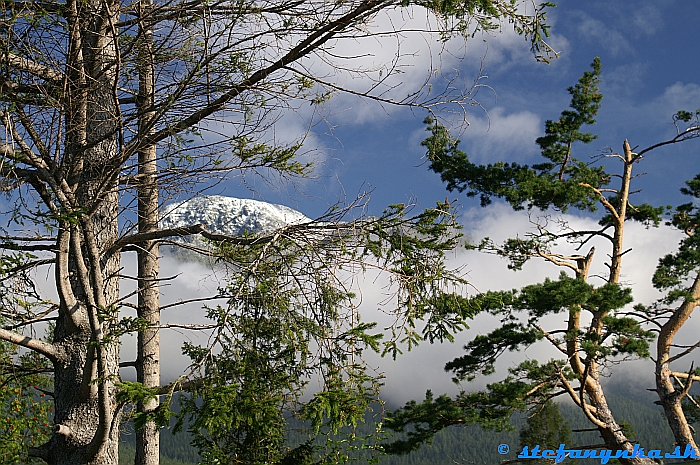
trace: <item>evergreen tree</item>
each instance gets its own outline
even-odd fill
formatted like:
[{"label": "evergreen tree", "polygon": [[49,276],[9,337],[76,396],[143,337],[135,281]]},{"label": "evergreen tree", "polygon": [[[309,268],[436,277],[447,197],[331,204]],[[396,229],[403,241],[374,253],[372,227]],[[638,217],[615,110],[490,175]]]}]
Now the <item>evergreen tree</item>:
[{"label": "evergreen tree", "polygon": [[51,431],[51,423],[50,416],[54,406],[51,397],[51,380],[46,374],[50,370],[41,358],[32,353],[18,355],[17,347],[0,341],[0,464],[5,465],[21,463],[41,463],[36,459],[25,461],[28,449],[39,445],[47,439]]},{"label": "evergreen tree", "polygon": [[[485,391],[433,398],[431,393],[422,403],[411,402],[393,415],[388,426],[399,431],[409,430],[407,439],[388,446],[389,451],[401,452],[415,448],[445,426],[478,422],[487,427],[506,428],[511,414],[558,395],[568,395],[599,432],[608,450],[633,450],[632,442],[610,409],[601,380],[605,366],[623,359],[650,356],[650,342],[659,334],[656,352],[657,394],[678,444],[697,448],[679,403],[689,387],[679,389],[672,378],[693,377],[693,373],[673,373],[669,365],[698,348],[697,344],[676,355],[670,355],[673,337],[697,305],[700,288],[695,232],[699,213],[694,203],[678,207],[669,224],[687,231],[688,237],[681,244],[679,253],[662,259],[652,282],[656,287],[670,291],[656,306],[631,308],[631,290],[620,284],[621,265],[628,252],[623,244],[626,221],[637,221],[649,226],[660,226],[666,207],[633,202],[633,168],[653,149],[699,137],[698,112],[679,111],[673,118],[677,133],[671,138],[635,152],[626,139],[619,154],[609,149],[587,162],[574,156],[581,144],[590,144],[597,137],[583,128],[593,124],[602,99],[598,88],[602,63],[597,57],[575,86],[570,87],[571,103],[557,121],[546,121],[545,135],[537,139],[543,161],[531,166],[503,161],[486,165],[473,164],[444,126],[427,118],[429,137],[424,141],[431,169],[439,173],[449,189],[480,197],[482,207],[501,198],[515,210],[542,210],[533,230],[499,244],[487,238],[472,248],[500,255],[510,261],[508,267],[519,272],[529,259],[541,259],[564,270],[559,277],[511,291],[490,291],[462,299],[463,313],[489,313],[502,322],[495,331],[475,337],[465,345],[466,354],[446,364],[459,382],[494,373],[496,360],[506,351],[521,351],[539,341],[546,341],[565,357],[561,360],[528,360],[515,366],[503,380],[489,385]],[[592,239],[604,240],[609,247],[603,285],[595,286],[587,281],[597,249],[589,244]],[[591,212],[602,209],[598,228],[574,230],[561,215],[571,208]],[[699,182],[696,178],[682,191],[700,198]],[[632,464],[653,463],[649,459],[630,458],[622,461]],[[622,165],[615,171],[602,164],[611,161]],[[557,250],[568,243],[568,251]]]},{"label": "evergreen tree", "polygon": [[[571,434],[569,424],[563,417],[557,404],[551,400],[547,400],[544,404],[533,406],[528,415],[526,424],[519,433],[520,449],[521,451],[526,445],[531,451],[534,446],[539,445],[541,450],[544,449],[556,450],[560,444],[564,444],[570,447],[574,446],[571,439]],[[548,461],[538,461],[543,463]]]},{"label": "evergreen tree", "polygon": [[[318,108],[335,93],[344,91],[384,103],[437,111],[441,104],[467,105],[470,95],[449,85],[442,94],[413,88],[396,99],[387,94],[386,71],[394,71],[400,55],[372,70],[338,50],[343,44],[375,34],[368,28],[382,12],[418,9],[438,21],[423,32],[466,39],[478,31],[493,31],[506,22],[529,40],[535,56],[546,61],[554,52],[546,44],[545,2],[531,14],[522,14],[516,0],[341,0],[337,1],[263,0],[35,0],[2,2],[3,19],[0,28],[0,67],[3,78],[0,105],[4,143],[0,144],[0,190],[8,196],[12,223],[0,236],[1,252],[32,251],[0,269],[3,282],[19,275],[23,288],[9,291],[12,303],[4,309],[0,340],[37,353],[51,366],[54,398],[53,435],[28,453],[51,464],[114,464],[118,456],[119,427],[126,404],[138,423],[136,464],[158,463],[159,425],[167,422],[168,406],[160,407],[158,398],[182,389],[212,397],[224,386],[237,396],[220,398],[249,407],[239,436],[230,445],[243,437],[261,439],[250,451],[279,447],[279,416],[275,416],[264,436],[255,433],[256,409],[248,402],[254,381],[273,388],[266,401],[278,407],[290,396],[281,379],[261,380],[286,360],[302,371],[287,353],[300,339],[327,349],[313,367],[322,370],[321,394],[307,410],[333,413],[331,423],[353,420],[336,414],[336,396],[364,401],[362,382],[339,383],[349,373],[364,371],[347,354],[375,344],[367,324],[359,321],[337,272],[342,266],[379,264],[394,277],[402,300],[395,340],[443,337],[464,321],[449,311],[438,290],[449,282],[440,265],[445,246],[455,245],[451,215],[445,204],[409,219],[398,208],[377,220],[337,216],[260,237],[222,237],[197,224],[167,230],[158,225],[165,200],[185,200],[230,177],[258,171],[286,178],[309,176],[312,166],[299,157],[304,138],[280,145],[273,129],[280,115],[306,104]],[[210,311],[217,331],[210,348],[187,350],[194,357],[191,369],[173,385],[160,386],[159,245],[170,238],[196,234],[214,242],[240,248],[220,253],[232,266],[224,296],[231,305]],[[234,353],[246,352],[239,365],[211,364],[223,341],[238,327],[250,335],[255,326],[232,320],[246,310],[267,312],[268,322],[296,323],[288,328],[259,327],[261,344],[277,331],[301,328],[302,334],[287,335],[277,346],[236,346]],[[276,319],[267,305],[250,305],[243,300],[272,283],[288,294],[275,301],[289,307],[288,319]],[[318,257],[317,276],[287,274],[281,283],[258,271],[262,262],[279,260],[287,271],[298,270],[302,257]],[[54,292],[36,296],[35,269],[52,266]],[[138,335],[136,360],[119,360],[120,340],[129,333]],[[138,271],[132,276],[122,276],[121,254],[137,253]],[[138,303],[130,303],[119,292],[123,278],[137,282]],[[50,340],[35,337],[31,325],[49,319],[55,324]],[[135,368],[137,383],[120,383],[120,366]],[[362,78],[366,90],[343,87]],[[218,419],[209,418],[202,428],[219,428]],[[295,377],[288,390],[295,394],[301,386]],[[414,324],[420,319],[427,321],[424,334]],[[382,31],[399,38],[405,31]]]}]

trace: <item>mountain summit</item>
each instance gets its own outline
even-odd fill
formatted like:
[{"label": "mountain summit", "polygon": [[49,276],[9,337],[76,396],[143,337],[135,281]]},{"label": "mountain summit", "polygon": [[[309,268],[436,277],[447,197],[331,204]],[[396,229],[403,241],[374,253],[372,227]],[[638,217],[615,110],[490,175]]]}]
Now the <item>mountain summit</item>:
[{"label": "mountain summit", "polygon": [[187,226],[202,223],[207,224],[207,229],[211,232],[230,235],[240,235],[256,233],[268,233],[287,225],[312,221],[308,217],[289,207],[254,200],[214,195],[197,197],[182,203],[172,203],[164,208],[164,214],[159,225],[163,228],[171,228]]},{"label": "mountain summit", "polygon": [[[181,227],[205,223],[209,232],[236,236],[242,236],[246,234],[265,234],[290,224],[310,222],[310,218],[295,210],[285,206],[253,200],[216,195],[197,197],[184,202],[172,203],[164,207],[160,227],[165,229]],[[199,246],[204,246],[200,236],[178,238],[177,241]]]}]

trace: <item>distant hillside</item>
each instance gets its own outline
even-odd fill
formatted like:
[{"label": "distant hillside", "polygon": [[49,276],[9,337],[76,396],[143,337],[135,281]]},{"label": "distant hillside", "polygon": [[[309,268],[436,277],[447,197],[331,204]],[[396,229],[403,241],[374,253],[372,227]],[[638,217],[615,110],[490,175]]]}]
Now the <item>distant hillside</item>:
[{"label": "distant hillside", "polygon": [[[380,465],[498,465],[501,461],[515,459],[518,452],[518,429],[525,424],[525,416],[521,414],[513,418],[514,431],[497,432],[484,430],[477,426],[452,427],[438,434],[432,444],[424,446],[420,450],[404,456],[388,457],[381,458]],[[635,432],[633,439],[647,449],[672,450],[673,439],[659,406],[654,405],[655,395],[633,385],[621,383],[607,386],[606,392],[615,417],[630,424]],[[162,465],[175,465],[196,464],[198,459],[197,451],[190,446],[187,434],[171,435],[167,429],[162,431]],[[562,413],[569,423],[572,430],[592,428],[590,424],[575,406],[564,404],[560,406]],[[582,432],[571,434],[577,445],[598,444],[602,441],[597,432]],[[120,464],[133,463],[133,437],[124,437],[120,453]],[[497,449],[499,444],[509,444],[511,453],[499,456]],[[362,434],[364,429],[369,430],[370,425],[365,425],[357,434]]]}]

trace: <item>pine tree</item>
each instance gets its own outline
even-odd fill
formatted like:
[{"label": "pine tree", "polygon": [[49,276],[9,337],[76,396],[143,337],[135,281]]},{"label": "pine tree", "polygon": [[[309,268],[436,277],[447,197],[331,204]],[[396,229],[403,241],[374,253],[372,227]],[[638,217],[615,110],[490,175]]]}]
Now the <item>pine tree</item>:
[{"label": "pine tree", "polygon": [[[540,445],[540,450],[548,449],[555,450],[562,444],[571,447],[576,445],[572,443],[570,428],[568,422],[564,419],[560,412],[559,406],[553,400],[548,400],[544,404],[533,406],[528,414],[526,425],[522,428],[519,434],[520,446],[519,450],[526,446],[531,450],[535,445]],[[537,461],[543,463],[549,463],[546,461]]]},{"label": "pine tree", "polygon": [[[201,1],[30,0],[4,1],[0,37],[2,81],[0,99],[4,143],[0,145],[0,188],[8,197],[13,223],[1,236],[0,248],[15,261],[0,268],[2,281],[18,280],[3,314],[7,318],[0,339],[43,356],[53,368],[54,431],[48,442],[28,452],[52,464],[113,464],[117,461],[118,435],[125,404],[134,404],[133,416],[141,426],[137,444],[137,462],[142,465],[158,463],[158,424],[169,417],[167,403],[159,407],[158,398],[171,396],[175,390],[201,390],[210,385],[195,375],[221,373],[231,389],[240,370],[208,367],[206,357],[193,360],[188,380],[161,387],[158,340],[160,325],[158,246],[169,238],[197,234],[217,243],[245,248],[221,255],[231,263],[230,306],[210,313],[220,335],[211,344],[217,347],[232,322],[226,315],[246,307],[239,299],[268,282],[268,276],[255,276],[261,261],[285,258],[286,271],[297,270],[305,255],[326,259],[305,282],[290,274],[277,290],[287,291],[298,286],[291,300],[314,296],[302,316],[327,329],[304,325],[305,336],[334,353],[353,345],[372,346],[372,338],[338,294],[332,270],[349,262],[377,261],[410,287],[403,289],[409,341],[421,336],[409,323],[429,316],[438,285],[425,270],[412,270],[423,247],[431,264],[452,241],[451,216],[444,205],[410,219],[397,210],[374,222],[340,216],[261,237],[221,237],[196,224],[167,231],[158,225],[161,205],[170,198],[184,199],[230,177],[253,172],[273,173],[284,179],[308,176],[312,166],[299,159],[304,134],[290,144],[278,144],[272,129],[281,113],[309,104],[319,107],[335,93],[345,91],[385,103],[437,110],[440,103],[467,104],[469,97],[464,91],[429,95],[416,88],[395,101],[383,93],[386,65],[372,71],[336,53],[339,45],[368,35],[367,28],[381,12],[417,8],[435,16],[439,28],[432,31],[444,39],[497,29],[505,21],[530,40],[535,55],[546,60],[553,52],[545,43],[544,5],[529,15],[521,14],[515,1],[350,0],[334,1],[263,0]],[[32,294],[37,289],[31,270],[50,265],[57,297]],[[327,393],[354,363],[349,357],[334,357],[327,363],[337,368],[320,390]],[[120,339],[126,334],[138,334],[137,360],[119,360]],[[326,79],[337,71],[368,82],[365,92]],[[33,336],[31,326],[44,318],[56,323],[50,342]],[[138,304],[125,301],[119,293],[122,278],[137,281]],[[122,276],[121,256],[135,251],[139,258],[136,276]],[[120,383],[119,366],[135,368],[138,383]],[[438,316],[429,320],[427,334],[459,319]],[[316,321],[310,315],[315,308],[329,313]],[[429,237],[432,229],[434,244],[420,242],[419,236]],[[314,63],[335,69],[331,73],[315,68]],[[286,255],[290,242],[300,247]],[[120,314],[121,309],[134,309],[133,315]],[[208,347],[204,354],[216,353],[216,347]],[[325,283],[313,291],[305,286]]]},{"label": "pine tree", "polygon": [[[509,268],[519,272],[530,259],[541,259],[563,270],[559,277],[511,291],[490,291],[463,298],[463,314],[488,313],[500,320],[500,326],[486,335],[477,335],[465,345],[466,354],[445,365],[458,381],[471,381],[477,376],[494,374],[496,360],[507,351],[521,351],[539,341],[548,341],[564,358],[560,360],[527,360],[510,369],[508,376],[479,393],[460,393],[456,398],[427,396],[422,404],[410,403],[394,414],[388,426],[400,431],[413,427],[407,438],[388,447],[397,453],[416,447],[450,424],[480,423],[491,428],[506,428],[511,414],[559,395],[568,395],[600,433],[608,450],[632,450],[633,444],[609,407],[601,380],[605,366],[623,359],[651,357],[650,344],[658,333],[655,358],[658,395],[678,444],[697,448],[680,405],[690,383],[674,385],[674,379],[694,377],[694,373],[673,373],[669,364],[692,352],[697,345],[671,357],[672,340],[697,304],[700,291],[695,226],[699,224],[696,204],[680,205],[668,224],[686,231],[688,237],[681,243],[679,252],[662,259],[652,281],[657,288],[670,290],[665,298],[651,307],[629,305],[634,301],[630,290],[620,283],[623,260],[628,252],[623,243],[626,222],[633,221],[658,228],[667,207],[633,202],[633,170],[652,149],[700,137],[699,112],[680,111],[672,117],[677,133],[671,138],[635,152],[625,139],[620,154],[608,148],[589,161],[574,156],[581,144],[590,144],[598,137],[583,128],[593,124],[602,99],[598,88],[602,63],[597,57],[575,86],[570,87],[571,103],[557,121],[546,121],[545,135],[537,139],[543,161],[531,166],[503,161],[487,165],[473,164],[446,128],[430,118],[426,120],[430,135],[424,142],[432,171],[439,173],[449,188],[479,198],[483,207],[500,198],[516,210],[541,211],[532,230],[499,244],[486,238],[472,248],[499,255],[509,260]],[[589,244],[592,239],[603,239],[609,247],[603,285],[593,285],[587,281],[597,249]],[[562,216],[569,208],[592,213],[602,209],[598,228],[579,230],[572,228]],[[684,187],[683,192],[700,198],[698,177]],[[647,459],[622,459],[623,463],[653,463]],[[619,164],[616,171],[603,164],[609,161]],[[557,250],[568,243],[568,251]]]}]

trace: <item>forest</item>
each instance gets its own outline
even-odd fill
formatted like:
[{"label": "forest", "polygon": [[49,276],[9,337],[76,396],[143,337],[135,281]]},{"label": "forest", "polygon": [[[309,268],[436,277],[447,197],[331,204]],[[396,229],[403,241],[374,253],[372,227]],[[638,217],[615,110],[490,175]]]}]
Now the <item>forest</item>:
[{"label": "forest", "polygon": [[[668,13],[649,0],[638,8],[594,2],[590,6],[514,0],[3,0],[0,102],[3,140],[0,147],[0,463],[95,465],[181,463],[266,465],[368,463],[511,463],[521,446],[535,444],[631,452],[639,447],[700,452],[694,433],[700,410],[694,384],[699,380],[697,326],[692,316],[700,300],[700,166],[696,156],[700,125],[700,85],[653,37],[687,41],[688,27],[669,35]],[[634,33],[606,36],[622,17],[634,22]],[[656,465],[649,457],[625,456],[623,465]]]},{"label": "forest", "polygon": [[[379,465],[425,465],[439,463],[498,465],[504,460],[513,460],[521,444],[519,432],[527,426],[527,414],[517,414],[512,419],[513,430],[498,431],[486,430],[477,425],[463,427],[454,426],[440,432],[434,439],[432,444],[404,456],[385,456],[380,458]],[[612,410],[629,424],[634,433],[632,437],[634,441],[650,449],[667,450],[673,439],[670,431],[659,430],[659,423],[664,421],[661,408],[653,404],[653,394],[643,389],[637,389],[622,382],[608,388]],[[167,465],[193,465],[199,463],[200,458],[196,449],[189,444],[187,435],[172,435],[168,432],[162,435],[161,463]],[[590,430],[590,424],[574,406],[565,404],[558,406],[569,430]],[[593,444],[601,440],[595,430],[575,433],[570,433],[571,445]],[[133,438],[123,435],[119,464],[132,464],[134,455]],[[503,443],[510,444],[511,453],[506,456],[499,455],[497,451],[498,445]],[[368,417],[366,423],[359,428],[370,431],[372,417]]]}]

